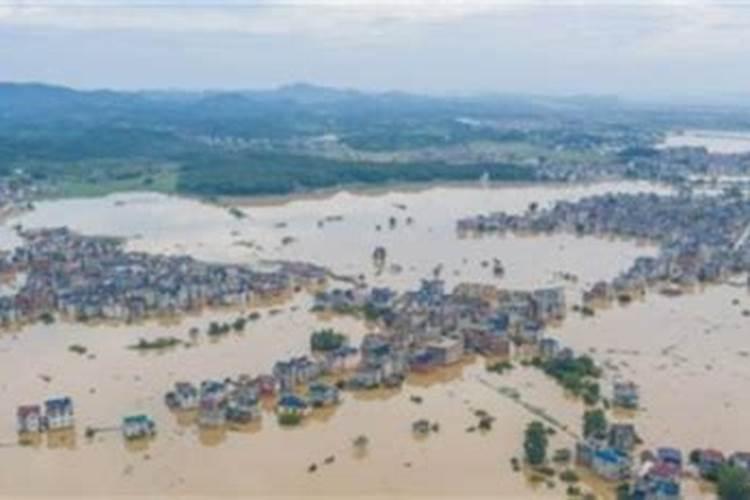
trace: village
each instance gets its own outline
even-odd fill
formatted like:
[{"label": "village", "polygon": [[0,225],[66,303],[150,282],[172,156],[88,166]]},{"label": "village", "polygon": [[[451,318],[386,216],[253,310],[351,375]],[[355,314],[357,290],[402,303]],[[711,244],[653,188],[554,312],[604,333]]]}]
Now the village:
[{"label": "village", "polygon": [[598,304],[615,300],[626,302],[644,294],[648,288],[658,288],[662,293],[676,295],[704,284],[721,283],[750,271],[750,205],[741,193],[729,191],[714,195],[685,192],[673,196],[650,194],[610,194],[586,198],[576,202],[560,202],[547,210],[537,210],[534,206],[521,216],[498,213],[463,218],[457,222],[457,229],[462,235],[515,233],[536,234],[567,232],[583,236],[618,237],[659,244],[659,254],[653,257],[640,257],[626,270],[610,282],[600,281],[583,293],[582,305],[589,310]]},{"label": "village", "polygon": [[0,220],[4,217],[22,212],[30,209],[33,205],[33,200],[40,195],[40,188],[25,177],[19,176],[8,178],[4,178],[0,175]]},{"label": "village", "polygon": [[122,240],[114,238],[83,236],[63,228],[18,231],[25,244],[9,252],[0,253],[0,280],[21,280],[16,293],[0,297],[0,326],[10,326],[38,321],[52,322],[56,315],[73,320],[105,320],[133,322],[146,318],[199,310],[204,307],[233,306],[244,305],[253,300],[269,299],[325,282],[328,274],[325,269],[311,264],[292,262],[275,262],[275,270],[259,272],[247,266],[205,263],[186,256],[155,255],[126,251]]},{"label": "village", "polygon": [[[440,278],[424,279],[418,289],[400,293],[387,288],[369,288],[363,285],[345,289],[335,288],[315,293],[313,312],[355,315],[377,324],[378,332],[365,335],[359,346],[350,345],[347,335],[330,330],[312,332],[309,354],[276,361],[270,373],[237,375],[220,380],[179,381],[165,391],[163,401],[173,413],[189,417],[201,429],[230,429],[260,421],[271,410],[281,426],[297,426],[314,412],[345,403],[344,392],[400,388],[410,374],[437,371],[479,356],[487,361],[488,371],[502,373],[494,367],[518,361],[539,368],[559,383],[563,389],[580,396],[584,403],[583,423],[574,450],[569,450],[572,465],[630,494],[632,498],[655,499],[682,499],[681,482],[687,478],[714,478],[724,463],[750,470],[750,453],[738,451],[727,454],[715,449],[690,450],[689,454],[667,445],[644,450],[633,419],[639,408],[640,388],[633,382],[616,378],[605,395],[598,386],[601,370],[587,355],[578,355],[547,334],[547,328],[565,319],[567,308],[563,288],[550,288],[527,291],[506,290],[488,284],[462,283],[449,292]],[[17,408],[18,431],[22,442],[28,435],[73,428],[76,421],[71,398],[59,397],[40,404],[26,404]],[[126,441],[154,439],[157,425],[148,414],[126,415],[118,428]],[[439,423],[422,420],[411,423],[412,432],[421,435],[438,430]],[[631,416],[608,422],[607,412],[615,407],[629,411]],[[494,418],[483,414],[479,427],[491,430]],[[529,463],[533,471],[540,464]],[[87,428],[87,435],[97,432]]]},{"label": "village", "polygon": [[745,176],[750,162],[750,153],[715,153],[702,146],[686,146],[662,148],[656,147],[645,147],[641,144],[629,144],[622,142],[619,154],[605,162],[559,161],[551,162],[542,157],[530,161],[535,167],[539,180],[559,182],[594,182],[610,179],[640,179],[677,185],[692,184],[699,179],[704,183],[710,184],[723,177],[741,178]]}]

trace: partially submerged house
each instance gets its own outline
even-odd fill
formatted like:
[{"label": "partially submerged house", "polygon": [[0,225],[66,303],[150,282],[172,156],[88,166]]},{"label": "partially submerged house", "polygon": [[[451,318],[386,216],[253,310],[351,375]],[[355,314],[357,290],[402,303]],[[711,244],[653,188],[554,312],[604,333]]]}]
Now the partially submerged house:
[{"label": "partially submerged house", "polygon": [[618,450],[626,453],[632,451],[635,447],[638,441],[634,425],[629,423],[613,423],[609,429],[608,441],[610,446]]},{"label": "partially submerged house", "polygon": [[127,416],[123,418],[121,429],[125,439],[130,440],[140,439],[153,437],[156,433],[156,428],[155,423],[149,416],[142,414],[137,415]]},{"label": "partially submerged house", "polygon": [[244,424],[260,419],[261,415],[259,404],[259,392],[253,385],[239,387],[230,393],[226,407],[226,420],[233,423]]},{"label": "partially submerged house", "polygon": [[36,433],[43,430],[43,418],[41,408],[39,405],[24,405],[17,408],[17,429],[19,433]]},{"label": "partially submerged house", "polygon": [[300,356],[284,361],[278,361],[274,364],[273,371],[273,376],[278,382],[281,390],[288,392],[293,391],[297,385],[308,383],[322,374],[325,368],[324,363],[314,361],[305,356]]},{"label": "partially submerged house", "polygon": [[544,358],[548,359],[556,357],[560,351],[561,348],[558,340],[553,338],[548,337],[540,340],[539,345],[539,354]]},{"label": "partially submerged house", "polygon": [[456,338],[444,337],[440,339],[430,342],[426,346],[426,352],[433,358],[436,365],[441,366],[448,365],[456,363],[462,359],[464,352],[464,342],[463,338]]},{"label": "partially submerged house", "polygon": [[45,403],[45,420],[46,428],[50,430],[54,430],[71,428],[75,425],[73,402],[71,398],[67,397],[48,399]]},{"label": "partially submerged house", "polygon": [[637,385],[632,382],[624,382],[620,381],[613,384],[613,405],[628,409],[637,409],[639,405],[639,390]]},{"label": "partially submerged house", "polygon": [[634,486],[633,491],[630,497],[636,500],[678,500],[682,499],[681,490],[679,469],[669,464],[662,462],[656,463],[647,463],[641,475],[636,480]]},{"label": "partially submerged house", "polygon": [[314,383],[309,386],[307,399],[310,405],[314,407],[320,407],[331,406],[339,403],[339,390],[333,385],[321,383]]},{"label": "partially submerged house", "polygon": [[165,397],[165,401],[168,407],[173,410],[182,410],[184,411],[197,409],[199,404],[199,391],[192,383],[186,382],[177,382],[173,391],[168,392]]},{"label": "partially submerged house", "polygon": [[610,447],[599,449],[594,451],[592,458],[591,468],[596,474],[605,479],[611,481],[620,481],[628,478],[630,474],[631,462],[629,456],[621,451]]},{"label": "partially submerged house", "polygon": [[575,453],[576,464],[589,469],[604,479],[610,481],[617,481],[626,479],[629,477],[632,464],[630,456],[626,453],[608,445],[601,441],[594,439],[590,439],[585,441],[579,441],[576,445]]},{"label": "partially submerged house", "polygon": [[309,411],[309,404],[302,398],[294,394],[283,394],[280,398],[277,404],[277,413],[281,416],[304,417]]},{"label": "partially submerged house", "polygon": [[199,425],[207,427],[216,427],[224,425],[226,421],[227,391],[226,383],[211,381],[204,381],[201,385],[201,389],[199,405],[199,412],[198,419]]},{"label": "partially submerged house", "polygon": [[700,473],[704,478],[716,478],[719,470],[726,462],[726,458],[721,451],[714,449],[704,449],[699,451],[697,466]]}]

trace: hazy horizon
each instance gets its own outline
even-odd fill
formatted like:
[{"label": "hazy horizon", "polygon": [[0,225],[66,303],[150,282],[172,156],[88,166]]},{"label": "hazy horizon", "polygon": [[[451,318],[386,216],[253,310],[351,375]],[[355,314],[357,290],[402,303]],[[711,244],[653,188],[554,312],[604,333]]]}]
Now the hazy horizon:
[{"label": "hazy horizon", "polygon": [[357,0],[287,1],[281,0],[227,1],[217,5],[201,2],[88,0],[4,1],[0,3],[0,81],[48,83],[82,89],[140,90],[144,89],[207,90],[267,89],[299,82],[366,91],[398,91],[434,95],[472,95],[484,93],[552,95],[611,95],[639,99],[740,97],[748,94],[743,82],[750,81],[745,48],[750,42],[750,4],[743,2],[687,1],[630,2],[482,1],[395,1],[375,3]]}]

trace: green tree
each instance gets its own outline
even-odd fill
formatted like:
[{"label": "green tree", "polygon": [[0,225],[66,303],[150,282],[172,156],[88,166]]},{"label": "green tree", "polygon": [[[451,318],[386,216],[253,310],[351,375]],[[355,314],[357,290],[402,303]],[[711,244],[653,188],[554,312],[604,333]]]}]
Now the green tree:
[{"label": "green tree", "polygon": [[723,466],[718,473],[718,481],[717,488],[718,498],[722,500],[750,500],[750,478],[747,472],[740,467],[732,466]]},{"label": "green tree", "polygon": [[540,465],[545,462],[548,443],[547,435],[543,424],[539,421],[534,421],[528,424],[525,432],[524,449],[527,462],[532,465]]},{"label": "green tree", "polygon": [[602,409],[594,409],[592,410],[585,410],[583,417],[583,433],[584,437],[587,437],[605,434],[607,429],[607,421],[605,413]]},{"label": "green tree", "polygon": [[616,491],[616,500],[629,500],[631,497],[630,492],[630,488],[628,483],[622,483],[617,486]]},{"label": "green tree", "polygon": [[315,351],[332,351],[338,349],[346,344],[347,340],[346,336],[332,329],[322,329],[312,333],[310,342],[311,344],[311,349]]}]

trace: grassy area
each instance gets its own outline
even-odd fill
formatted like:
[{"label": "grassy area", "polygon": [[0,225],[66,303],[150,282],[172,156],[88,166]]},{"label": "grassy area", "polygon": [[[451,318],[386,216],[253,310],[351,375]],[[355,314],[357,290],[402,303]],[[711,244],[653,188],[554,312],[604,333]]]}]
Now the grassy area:
[{"label": "grassy area", "polygon": [[377,185],[393,182],[461,181],[476,180],[486,173],[495,181],[531,181],[535,179],[533,170],[518,165],[495,163],[478,163],[460,166],[437,162],[404,163],[345,162],[312,157],[275,153],[244,152],[239,154],[218,153],[192,156],[181,168],[178,185],[179,192],[203,196],[285,194],[348,185]]},{"label": "grassy area", "polygon": [[177,192],[178,170],[174,168],[170,168],[152,173],[144,173],[140,175],[123,179],[105,178],[99,180],[71,177],[64,177],[55,182],[54,195],[65,198],[70,197],[97,197],[117,192],[136,191],[153,191],[165,193],[173,193]]}]

